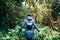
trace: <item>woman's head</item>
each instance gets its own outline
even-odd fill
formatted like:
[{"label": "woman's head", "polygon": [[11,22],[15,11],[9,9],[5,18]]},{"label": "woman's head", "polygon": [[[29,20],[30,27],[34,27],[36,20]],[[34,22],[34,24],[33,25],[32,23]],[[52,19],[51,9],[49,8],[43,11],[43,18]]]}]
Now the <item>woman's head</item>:
[{"label": "woman's head", "polygon": [[32,16],[32,14],[30,13],[28,13],[27,16]]},{"label": "woman's head", "polygon": [[27,16],[27,20],[31,21],[32,19],[31,15],[32,17],[31,13],[28,13]]}]

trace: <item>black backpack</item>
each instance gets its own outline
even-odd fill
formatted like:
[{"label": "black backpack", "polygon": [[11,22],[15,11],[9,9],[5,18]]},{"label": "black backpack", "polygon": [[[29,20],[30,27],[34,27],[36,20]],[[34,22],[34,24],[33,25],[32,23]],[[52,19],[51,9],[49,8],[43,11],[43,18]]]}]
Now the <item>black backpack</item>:
[{"label": "black backpack", "polygon": [[27,30],[31,30],[32,28],[32,22],[30,21],[28,21],[27,26]]}]

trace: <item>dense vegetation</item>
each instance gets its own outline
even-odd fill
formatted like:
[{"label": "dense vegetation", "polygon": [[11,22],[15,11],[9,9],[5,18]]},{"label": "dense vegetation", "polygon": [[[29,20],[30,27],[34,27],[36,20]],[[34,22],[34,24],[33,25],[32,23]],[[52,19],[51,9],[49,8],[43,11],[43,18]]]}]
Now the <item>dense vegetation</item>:
[{"label": "dense vegetation", "polygon": [[23,21],[25,18],[28,12],[29,14],[29,12],[32,13],[32,15],[33,19],[37,22],[36,23],[41,30],[41,33],[38,33],[35,29],[35,36],[32,38],[35,40],[60,40],[60,0],[0,0],[0,40],[25,40],[23,33],[24,35],[24,29],[21,31],[17,33],[16,32],[17,29],[21,26]]}]

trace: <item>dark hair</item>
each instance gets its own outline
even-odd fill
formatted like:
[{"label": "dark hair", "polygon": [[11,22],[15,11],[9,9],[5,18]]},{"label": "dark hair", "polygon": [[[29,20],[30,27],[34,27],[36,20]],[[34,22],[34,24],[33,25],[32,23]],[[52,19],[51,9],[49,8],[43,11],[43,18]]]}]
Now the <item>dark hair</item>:
[{"label": "dark hair", "polygon": [[27,16],[32,16],[31,13],[28,13]]}]

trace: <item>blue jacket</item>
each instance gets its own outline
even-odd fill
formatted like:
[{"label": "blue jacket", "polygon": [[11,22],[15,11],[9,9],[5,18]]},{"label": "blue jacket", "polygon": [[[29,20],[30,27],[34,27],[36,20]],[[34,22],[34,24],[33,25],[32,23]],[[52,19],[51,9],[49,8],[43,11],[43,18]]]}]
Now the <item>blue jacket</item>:
[{"label": "blue jacket", "polygon": [[[34,24],[31,25],[35,27],[33,28],[36,28],[39,33],[40,31],[35,23],[35,22],[32,18],[31,16],[27,16],[27,17],[24,21],[22,26],[20,26],[22,27],[18,29],[20,30],[26,26],[29,20],[30,21]],[[25,37],[29,38],[33,37],[34,33],[34,31],[32,30],[28,31],[30,30],[25,30]],[[29,32],[31,33],[28,33]]]}]

